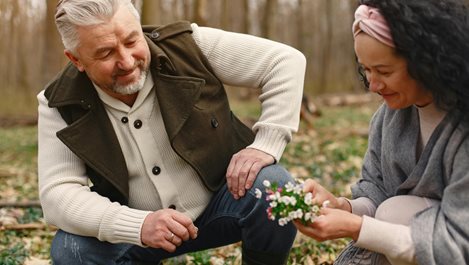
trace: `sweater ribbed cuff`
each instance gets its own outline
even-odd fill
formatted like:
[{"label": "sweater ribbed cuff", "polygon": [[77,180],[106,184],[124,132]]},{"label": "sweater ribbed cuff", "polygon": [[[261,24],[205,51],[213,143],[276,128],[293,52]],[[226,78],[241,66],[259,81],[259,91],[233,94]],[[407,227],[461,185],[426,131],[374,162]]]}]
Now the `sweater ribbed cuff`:
[{"label": "sweater ribbed cuff", "polygon": [[415,258],[415,248],[411,236],[410,227],[404,225],[394,224],[378,220],[374,218],[364,215],[360,233],[355,245],[355,246],[367,249],[376,252],[381,253],[394,260],[399,260],[405,263],[413,262]]},{"label": "sweater ribbed cuff", "polygon": [[105,214],[102,221],[103,224],[110,224],[105,227],[100,229],[99,239],[104,241],[108,241],[112,243],[128,243],[138,245],[143,247],[144,246],[141,241],[141,229],[143,225],[145,218],[152,212],[133,209],[126,207],[120,207],[118,212],[113,211]]},{"label": "sweater ribbed cuff", "polygon": [[269,127],[259,127],[254,141],[248,148],[252,148],[260,150],[264,152],[273,156],[278,163],[285,149],[287,142],[285,134],[285,130],[281,130]]}]

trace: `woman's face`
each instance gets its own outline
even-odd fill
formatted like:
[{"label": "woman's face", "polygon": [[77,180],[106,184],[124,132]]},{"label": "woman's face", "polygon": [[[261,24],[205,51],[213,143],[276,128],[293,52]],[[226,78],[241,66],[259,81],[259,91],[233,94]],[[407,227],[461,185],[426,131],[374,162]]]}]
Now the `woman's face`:
[{"label": "woman's face", "polygon": [[430,92],[422,88],[409,74],[407,70],[407,63],[405,59],[396,54],[394,48],[388,46],[371,37],[367,34],[362,32],[355,37],[355,51],[358,58],[358,62],[363,69],[370,86],[369,87],[371,91],[382,96],[386,104],[393,109],[400,109],[408,107],[412,105],[424,106],[432,102],[432,96]]}]

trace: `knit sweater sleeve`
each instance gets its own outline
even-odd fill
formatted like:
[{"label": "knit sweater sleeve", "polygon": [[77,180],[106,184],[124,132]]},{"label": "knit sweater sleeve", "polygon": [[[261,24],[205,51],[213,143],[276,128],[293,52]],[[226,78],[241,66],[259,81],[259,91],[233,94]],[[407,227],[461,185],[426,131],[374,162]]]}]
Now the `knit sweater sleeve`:
[{"label": "knit sweater sleeve", "polygon": [[415,255],[415,247],[411,235],[411,230],[409,226],[399,224],[395,224],[383,221],[364,215],[361,230],[355,246],[368,249],[369,250],[384,254],[391,264],[400,264],[404,265],[411,264],[416,264]]},{"label": "knit sweater sleeve", "polygon": [[38,163],[39,195],[45,218],[48,223],[56,226],[65,231],[78,235],[95,237],[100,240],[115,243],[125,242],[142,246],[140,236],[141,227],[145,218],[151,212],[132,209],[114,202],[90,190],[84,163],[69,150],[56,136],[56,132],[66,127],[66,123],[62,119],[57,109],[48,107],[44,92],[38,94],[38,115]]},{"label": "knit sweater sleeve", "polygon": [[395,224],[373,218],[375,215],[376,207],[372,201],[365,197],[361,197],[349,201],[352,207],[352,213],[363,217],[360,233],[355,246],[363,248],[384,254],[391,264],[415,264],[415,248],[411,236],[411,231],[409,226],[399,224]]},{"label": "knit sweater sleeve", "polygon": [[303,54],[294,48],[277,42],[249,35],[224,31],[217,29],[202,27],[192,24],[193,34],[195,41],[209,61],[217,77],[225,84],[239,87],[260,88],[261,92],[259,98],[261,105],[261,114],[258,121],[253,125],[253,130],[256,134],[255,140],[249,147],[261,150],[275,157],[278,162],[286,145],[291,139],[292,133],[297,131],[299,124],[299,117],[306,64],[306,60]]}]

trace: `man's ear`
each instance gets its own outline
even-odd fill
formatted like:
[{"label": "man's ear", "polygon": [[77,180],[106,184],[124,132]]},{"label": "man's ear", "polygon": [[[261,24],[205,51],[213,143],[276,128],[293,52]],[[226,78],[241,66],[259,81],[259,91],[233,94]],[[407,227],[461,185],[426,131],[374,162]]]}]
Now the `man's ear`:
[{"label": "man's ear", "polygon": [[77,68],[80,72],[83,72],[84,70],[84,68],[82,64],[78,58],[70,51],[68,50],[64,50],[64,53],[69,59]]}]

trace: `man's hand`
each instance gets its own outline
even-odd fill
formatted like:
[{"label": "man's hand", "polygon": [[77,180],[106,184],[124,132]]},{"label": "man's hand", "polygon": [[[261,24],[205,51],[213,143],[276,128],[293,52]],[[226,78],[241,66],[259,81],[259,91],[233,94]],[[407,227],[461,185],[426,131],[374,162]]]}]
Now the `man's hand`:
[{"label": "man's hand", "polygon": [[356,241],[357,240],[361,229],[362,221],[362,217],[353,214],[346,211],[337,209],[324,208],[320,210],[320,215],[312,222],[305,226],[300,221],[294,221],[294,224],[300,232],[318,241],[322,241],[346,237],[349,237]]},{"label": "man's hand", "polygon": [[174,252],[177,246],[181,246],[182,242],[191,239],[195,239],[197,236],[198,229],[189,217],[172,209],[163,209],[152,213],[147,216],[144,221],[141,232],[141,237],[142,243],[150,247],[157,248],[161,248],[169,252]]},{"label": "man's hand", "polygon": [[233,155],[227,170],[226,176],[227,180],[227,185],[229,190],[233,195],[236,200],[245,195],[246,190],[251,188],[260,170],[265,166],[273,164],[275,161],[274,157],[262,151],[256,149],[250,148],[246,148]]}]

